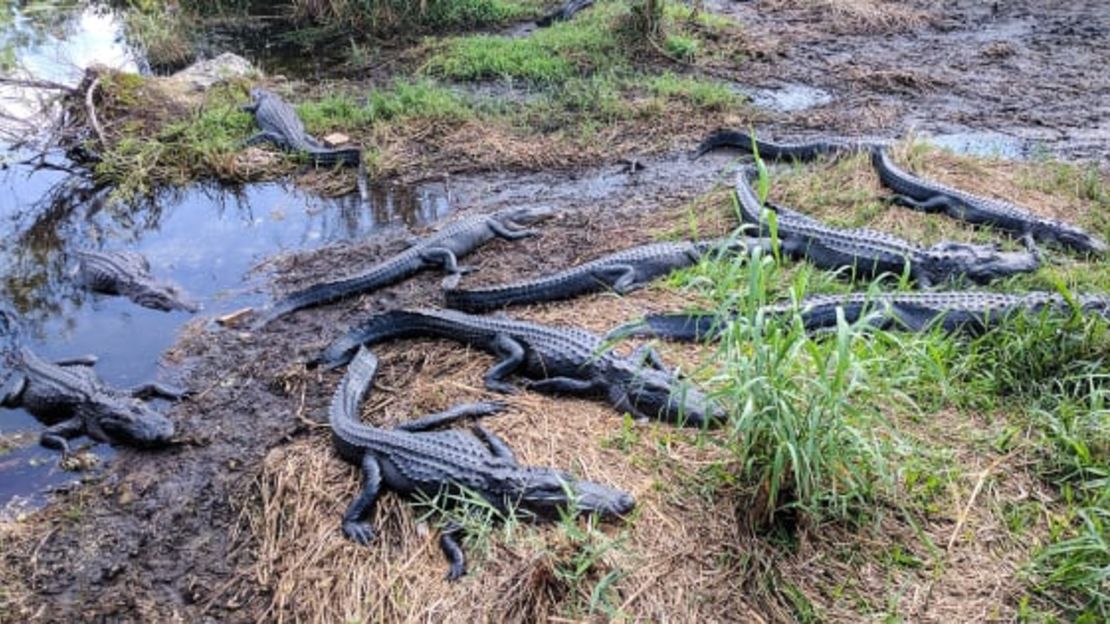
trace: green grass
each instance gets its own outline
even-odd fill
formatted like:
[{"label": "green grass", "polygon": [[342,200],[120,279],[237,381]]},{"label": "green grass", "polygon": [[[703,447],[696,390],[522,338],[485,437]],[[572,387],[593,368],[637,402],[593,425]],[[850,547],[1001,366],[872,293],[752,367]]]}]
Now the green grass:
[{"label": "green grass", "polygon": [[[797,318],[770,318],[759,310],[764,303],[819,293],[897,286],[898,280],[855,285],[801,263],[757,253],[750,258],[713,258],[671,277],[667,285],[696,294],[713,312],[732,315],[707,372],[700,373],[733,410],[724,444],[735,459],[726,475],[719,470],[701,475],[712,482],[702,490],[728,496],[743,492],[745,508],[764,495],[772,524],[815,526],[825,522],[865,523],[893,508],[913,524],[948,515],[966,498],[972,473],[950,446],[952,431],[929,432],[929,415],[943,411],[967,419],[972,437],[962,436],[960,448],[989,458],[1022,457],[1044,484],[1059,493],[1057,500],[995,505],[1000,521],[1030,553],[1026,575],[1037,604],[1021,611],[1083,621],[1105,621],[1110,611],[1110,392],[1110,325],[1097,316],[1040,313],[1016,315],[981,335],[898,334],[844,322],[827,335],[806,337]],[[1068,260],[1045,267],[1035,274],[990,285],[999,290],[1045,289],[1070,297],[1072,284],[1088,285],[1078,292],[1109,290],[1104,263]],[[1045,176],[1029,176],[1047,192],[1101,206],[1104,180],[1078,168],[1047,162]],[[830,210],[843,203],[861,205],[870,201],[836,179],[798,167],[788,172],[800,206],[827,201]],[[921,559],[915,544],[893,543],[886,551],[868,556],[888,570],[928,568],[944,564],[931,546],[934,560]],[[981,414],[997,415],[990,431],[973,432]],[[779,587],[780,603],[793,605],[797,595]],[[868,216],[844,215],[849,225],[867,226]],[[1033,523],[1046,516],[1053,519],[1047,535]],[[761,187],[778,186],[764,177]]]}]

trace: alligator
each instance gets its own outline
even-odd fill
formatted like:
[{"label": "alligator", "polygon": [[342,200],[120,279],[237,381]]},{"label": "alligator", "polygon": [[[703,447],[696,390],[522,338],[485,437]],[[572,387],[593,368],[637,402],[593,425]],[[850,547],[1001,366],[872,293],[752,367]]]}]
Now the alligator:
[{"label": "alligator", "polygon": [[[1056,293],[1042,292],[1011,294],[977,291],[936,291],[909,293],[854,293],[843,295],[819,295],[806,298],[796,305],[790,301],[763,306],[760,311],[766,317],[786,316],[797,310],[807,332],[819,332],[834,329],[838,323],[838,310],[849,324],[864,318],[871,325],[881,329],[896,329],[917,332],[938,328],[944,332],[978,334],[1019,312],[1039,313],[1043,310],[1064,313],[1074,310],[1110,318],[1110,297],[1102,295],[1078,295],[1071,301]],[[610,333],[614,337],[634,335],[659,337],[677,341],[691,342],[719,337],[730,319],[705,313],[648,315],[642,322],[624,326]]]},{"label": "alligator", "polygon": [[77,276],[84,285],[95,292],[125,296],[140,306],[162,311],[180,310],[195,313],[201,308],[176,284],[155,279],[151,274],[148,260],[139,253],[131,251],[120,251],[106,252],[90,250],[80,250],[75,252],[78,261]]},{"label": "alligator", "polygon": [[612,353],[598,336],[580,329],[551,327],[507,318],[475,316],[451,310],[418,309],[388,311],[371,317],[331,343],[310,365],[336,366],[347,362],[360,344],[375,344],[391,339],[430,337],[449,339],[481,349],[501,358],[485,375],[485,386],[490,390],[503,393],[515,393],[517,389],[504,378],[517,371],[530,379],[527,388],[545,393],[606,398],[618,411],[631,413],[635,418],[652,418],[698,427],[716,424],[725,417],[701,392],[678,382],[651,348],[642,348],[626,357]]},{"label": "alligator", "polygon": [[762,159],[780,160],[811,161],[823,156],[832,156],[863,152],[887,143],[880,141],[841,137],[833,137],[810,142],[780,143],[758,139],[751,133],[733,130],[721,129],[712,133],[700,143],[693,157],[696,159],[713,150],[726,147],[740,149],[747,153],[753,153],[753,145]]},{"label": "alligator", "polygon": [[[358,411],[376,375],[378,360],[366,347],[360,347],[338,388],[328,413],[335,446],[342,459],[361,468],[364,476],[364,488],[344,513],[341,527],[346,537],[359,544],[368,545],[375,535],[369,519],[382,486],[408,497],[433,498],[444,494],[447,501],[464,499],[467,492],[475,494],[505,517],[510,515],[533,520],[553,520],[568,514],[596,514],[602,518],[615,518],[631,513],[636,501],[626,492],[591,482],[578,480],[563,471],[542,467],[520,466],[508,445],[498,436],[475,423],[472,435],[460,430],[430,431],[462,419],[480,417],[503,411],[504,405],[497,403],[464,404],[386,430],[361,423]],[[465,555],[456,539],[462,528],[452,522],[440,536],[440,545],[449,563],[448,580],[455,580],[466,573]]]},{"label": "alligator", "polygon": [[452,274],[445,285],[452,287],[460,274],[471,269],[458,266],[457,259],[497,237],[509,240],[516,240],[537,234],[535,230],[521,228],[551,217],[552,211],[548,208],[514,208],[487,215],[477,215],[462,219],[448,225],[430,237],[415,242],[405,251],[358,274],[335,281],[319,283],[288,295],[276,303],[255,325],[255,330],[280,317],[300,309],[321,305],[375,290],[396,283],[426,268],[441,267]]},{"label": "alligator", "polygon": [[[1019,252],[1004,252],[995,247],[943,241],[926,249],[889,234],[866,228],[846,229],[833,227],[786,207],[768,203],[767,207],[776,213],[777,232],[784,253],[792,257],[806,259],[824,269],[834,270],[849,266],[867,277],[885,273],[900,274],[908,269],[909,275],[922,288],[963,276],[976,283],[984,283],[1017,273],[1035,271],[1040,265],[1040,258],[1035,249]],[[750,183],[757,173],[751,167],[738,171],[735,190],[742,218],[747,223],[762,224],[761,235],[766,236],[770,229],[762,214],[763,205]]]},{"label": "alligator", "polygon": [[445,291],[447,307],[472,312],[486,311],[514,305],[560,300],[607,289],[623,295],[646,285],[651,281],[674,270],[695,264],[705,255],[714,250],[728,251],[758,245],[769,247],[764,241],[757,240],[719,239],[702,241],[654,243],[635,247],[611,254],[563,271],[533,279],[472,290],[454,289]]},{"label": "alligator", "polygon": [[251,145],[265,141],[269,141],[286,150],[306,153],[315,165],[332,166],[338,164],[353,166],[359,166],[361,162],[361,150],[357,148],[333,149],[325,147],[314,137],[308,134],[294,108],[275,93],[261,88],[254,88],[249,92],[252,102],[241,107],[244,112],[252,113],[261,131],[246,140],[245,145]]},{"label": "alligator", "polygon": [[178,399],[185,395],[183,391],[158,383],[146,383],[126,392],[103,383],[92,369],[97,359],[92,355],[49,363],[25,347],[18,349],[17,372],[0,391],[0,405],[7,407],[22,407],[49,426],[39,438],[42,445],[69,454],[68,440],[84,434],[95,440],[145,448],[162,447],[170,444],[175,430],[172,422],[142,400],[156,397]]},{"label": "alligator", "polygon": [[569,0],[560,7],[536,20],[536,25],[542,28],[550,26],[557,22],[570,20],[575,14],[585,9],[590,7],[594,4],[594,0]]},{"label": "alligator", "polygon": [[954,218],[978,225],[986,225],[1016,234],[1024,239],[1027,246],[1033,247],[1033,240],[1052,243],[1090,254],[1104,254],[1108,248],[1105,242],[1076,226],[1056,220],[1036,215],[1010,202],[982,197],[912,175],[896,165],[885,149],[877,148],[871,151],[871,161],[883,184],[895,192],[892,201],[919,211],[930,213],[943,212]]}]

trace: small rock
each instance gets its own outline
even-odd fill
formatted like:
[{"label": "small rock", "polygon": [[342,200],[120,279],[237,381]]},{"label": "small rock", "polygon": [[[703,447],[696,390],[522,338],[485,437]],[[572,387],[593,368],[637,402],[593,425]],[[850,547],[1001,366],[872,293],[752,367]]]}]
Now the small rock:
[{"label": "small rock", "polygon": [[196,90],[204,90],[219,82],[229,79],[252,76],[258,73],[251,63],[242,57],[229,52],[225,52],[214,58],[197,62],[171,76],[171,80],[179,81],[188,85]]},{"label": "small rock", "polygon": [[336,132],[326,135],[321,139],[324,145],[330,148],[333,148],[350,143],[350,137],[342,133]]},{"label": "small rock", "polygon": [[222,326],[232,326],[236,325],[246,316],[253,312],[253,308],[249,307],[245,307],[216,318],[217,323]]}]

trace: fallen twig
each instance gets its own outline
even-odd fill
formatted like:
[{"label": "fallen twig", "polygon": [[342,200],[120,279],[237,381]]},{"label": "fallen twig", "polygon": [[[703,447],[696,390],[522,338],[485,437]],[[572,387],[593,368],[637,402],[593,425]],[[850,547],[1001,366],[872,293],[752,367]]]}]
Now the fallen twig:
[{"label": "fallen twig", "polygon": [[97,136],[99,142],[102,147],[107,147],[103,130],[97,118],[94,102],[94,93],[100,82],[99,76],[95,76],[91,82],[86,92],[85,97],[86,106],[89,122]]}]

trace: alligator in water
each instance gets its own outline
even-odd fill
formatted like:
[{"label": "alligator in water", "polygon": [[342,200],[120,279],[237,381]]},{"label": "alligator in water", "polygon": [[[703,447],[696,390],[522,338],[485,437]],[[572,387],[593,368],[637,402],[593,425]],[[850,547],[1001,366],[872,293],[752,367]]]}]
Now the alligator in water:
[{"label": "alligator in water", "polygon": [[943,212],[954,218],[978,225],[984,225],[1010,232],[1026,239],[1027,245],[1032,246],[1031,240],[1053,243],[1091,254],[1103,254],[1107,249],[1106,243],[1080,228],[1060,221],[1038,216],[1009,202],[982,197],[912,175],[895,165],[886,150],[876,148],[871,151],[871,161],[883,184],[895,192],[894,201],[919,211],[930,213]]},{"label": "alligator in water", "polygon": [[639,418],[652,418],[697,427],[715,424],[724,418],[722,411],[712,406],[701,392],[678,381],[663,365],[654,351],[645,348],[624,358],[610,351],[598,336],[577,328],[557,328],[504,318],[476,316],[450,310],[423,309],[419,310],[395,310],[372,316],[329,345],[313,363],[332,367],[346,363],[361,344],[370,345],[392,339],[431,337],[453,340],[481,349],[501,358],[485,375],[485,387],[496,392],[514,393],[517,389],[504,379],[512,373],[519,372],[531,380],[526,387],[544,393],[606,398],[615,408]]},{"label": "alligator in water", "polygon": [[593,5],[595,0],[568,0],[565,4],[538,19],[535,24],[540,27],[547,27],[557,22],[570,20],[575,14]]},{"label": "alligator in water", "polygon": [[20,348],[17,373],[0,392],[0,405],[7,407],[23,407],[49,426],[41,435],[41,445],[69,453],[68,439],[84,434],[95,440],[141,447],[159,447],[169,445],[174,434],[173,423],[141,400],[156,397],[178,399],[184,395],[182,391],[156,383],[143,384],[128,392],[105,385],[92,370],[97,359],[91,356],[49,363],[26,348]]},{"label": "alligator in water", "polygon": [[[461,430],[430,431],[461,419],[484,416],[504,410],[499,403],[466,404],[385,430],[362,424],[359,409],[377,372],[377,358],[362,346],[350,364],[330,406],[329,418],[335,446],[343,459],[363,469],[364,488],[343,515],[342,530],[348,538],[365,546],[375,537],[369,518],[383,486],[407,497],[419,495],[430,499],[446,493],[448,500],[461,498],[464,492],[474,493],[506,517],[511,514],[530,519],[551,520],[569,513],[616,517],[630,513],[636,504],[631,494],[602,485],[580,480],[555,469],[519,465],[506,442],[476,423],[473,427],[474,436]],[[453,523],[440,535],[440,545],[450,564],[447,579],[454,580],[465,574],[465,556],[455,537],[462,529]]]},{"label": "alligator in water", "polygon": [[564,271],[534,279],[480,289],[452,289],[445,292],[447,307],[472,312],[488,311],[508,306],[560,300],[608,289],[622,295],[644,286],[650,282],[675,270],[696,264],[702,257],[714,250],[729,251],[743,249],[750,245],[759,245],[769,249],[769,242],[753,239],[720,239],[702,241],[648,244],[617,252]]},{"label": "alligator in water", "polygon": [[261,131],[246,140],[246,144],[250,145],[265,141],[269,141],[286,150],[307,153],[315,165],[329,166],[339,164],[359,166],[361,162],[361,150],[357,148],[333,149],[325,147],[315,138],[307,133],[303,124],[293,107],[273,92],[259,88],[253,88],[250,92],[252,102],[241,107],[243,111],[252,113]]},{"label": "alligator in water", "polygon": [[747,132],[723,129],[712,133],[702,141],[699,145],[693,158],[696,159],[713,150],[726,147],[739,149],[747,153],[753,153],[753,148],[758,151],[760,158],[772,160],[781,160],[810,161],[822,156],[834,156],[845,153],[859,153],[887,143],[881,141],[839,137],[825,138],[809,142],[783,143],[762,140]]},{"label": "alligator in water", "polygon": [[87,287],[95,292],[125,296],[140,306],[163,311],[179,310],[196,313],[200,308],[179,286],[170,282],[155,279],[151,274],[148,260],[139,253],[128,251],[107,252],[88,250],[79,250],[75,254],[78,261],[77,278]]},{"label": "alligator in water", "polygon": [[403,252],[356,275],[335,281],[317,284],[291,294],[278,301],[255,325],[257,329],[280,317],[297,310],[325,304],[375,290],[398,282],[425,268],[442,267],[456,278],[465,268],[459,267],[456,260],[497,237],[509,240],[515,240],[534,235],[537,231],[521,228],[550,217],[553,212],[548,208],[507,209],[490,215],[478,215],[462,219],[448,225],[432,236],[416,242]]},{"label": "alligator in water", "polygon": [[[807,297],[797,305],[790,301],[763,306],[760,313],[769,317],[789,315],[797,310],[807,331],[818,332],[836,328],[839,309],[847,323],[854,323],[866,317],[869,324],[882,329],[894,329],[918,332],[938,328],[946,332],[980,333],[1020,312],[1038,313],[1044,310],[1066,314],[1074,310],[1110,318],[1110,298],[1103,295],[1078,295],[1072,303],[1057,293],[1035,292],[1019,294],[967,291],[934,291],[936,292],[824,295]],[[687,342],[717,338],[731,319],[705,313],[648,315],[642,322],[631,324],[613,331],[610,335],[616,337],[633,335],[658,337]]]},{"label": "alligator in water", "polygon": [[[847,229],[831,227],[813,218],[783,206],[767,204],[776,213],[777,231],[784,253],[792,257],[803,258],[824,269],[834,270],[849,267],[866,276],[875,276],[885,273],[900,274],[907,270],[918,285],[924,287],[962,277],[978,283],[984,283],[1018,273],[1035,271],[1041,261],[1035,251],[1003,252],[994,247],[950,242],[942,242],[928,248],[923,248],[889,234],[865,228]],[[754,168],[747,168],[737,173],[735,190],[743,221],[753,224],[763,223],[761,235],[767,235],[770,229],[762,214],[763,205],[750,182],[756,175]]]}]

